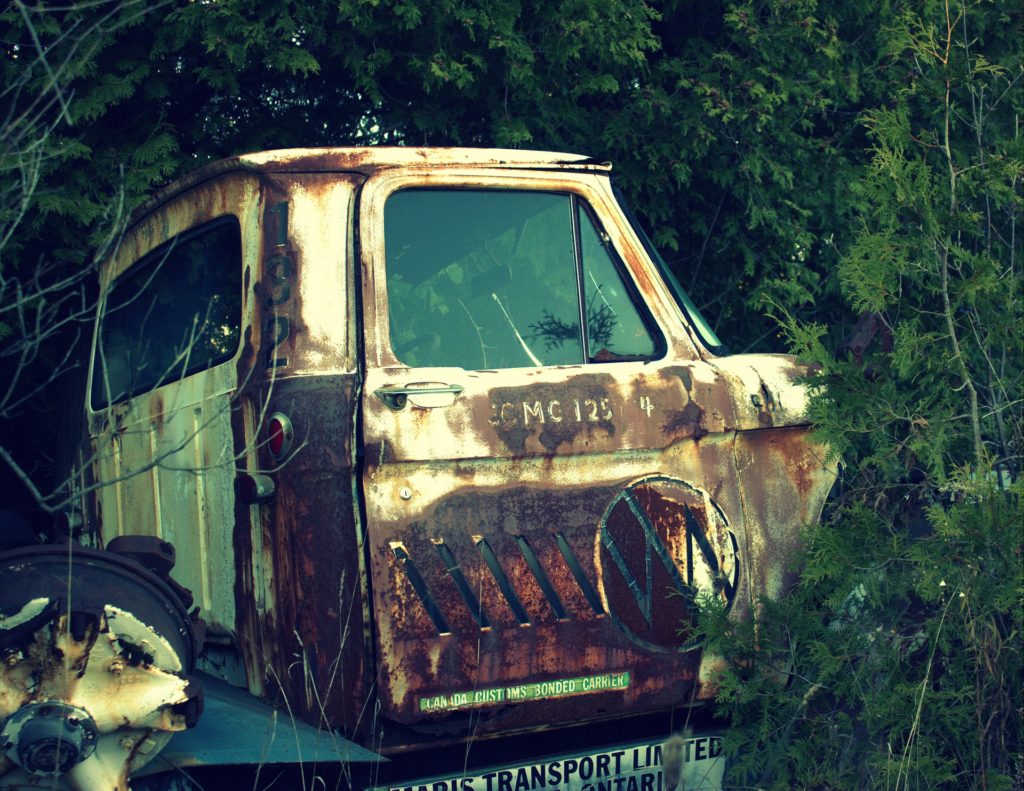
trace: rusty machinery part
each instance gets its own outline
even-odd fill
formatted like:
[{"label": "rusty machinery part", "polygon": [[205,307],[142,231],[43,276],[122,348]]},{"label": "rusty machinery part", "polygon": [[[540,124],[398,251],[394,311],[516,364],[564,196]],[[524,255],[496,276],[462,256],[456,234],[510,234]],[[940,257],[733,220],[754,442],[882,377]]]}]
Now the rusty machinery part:
[{"label": "rusty machinery part", "polygon": [[0,743],[13,761],[32,775],[52,776],[60,775],[87,758],[94,752],[98,736],[98,730],[89,712],[84,709],[64,703],[47,701],[25,705],[9,717],[0,733]]},{"label": "rusty machinery part", "polygon": [[189,616],[186,604],[192,597],[165,577],[174,564],[173,547],[163,541],[129,539],[116,551],[102,551],[69,544],[20,548],[0,553],[0,732],[0,789],[33,787],[47,777],[47,787],[84,791],[96,788],[127,790],[129,774],[153,758],[175,732],[194,726],[202,710],[202,689],[189,675],[201,646],[201,623]]}]

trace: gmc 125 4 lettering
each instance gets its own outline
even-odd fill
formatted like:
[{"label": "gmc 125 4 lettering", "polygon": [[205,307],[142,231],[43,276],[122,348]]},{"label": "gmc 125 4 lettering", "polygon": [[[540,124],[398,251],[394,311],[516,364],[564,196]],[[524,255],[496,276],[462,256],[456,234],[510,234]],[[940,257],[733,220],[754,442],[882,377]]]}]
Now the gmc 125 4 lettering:
[{"label": "gmc 125 4 lettering", "polygon": [[699,729],[668,739],[712,695],[716,658],[703,651],[695,624],[700,600],[718,601],[736,619],[750,618],[755,601],[784,591],[801,527],[817,518],[835,476],[807,426],[805,370],[787,355],[728,355],[619,198],[607,163],[566,154],[472,149],[342,148],[258,153],[214,163],[160,191],[137,212],[117,252],[104,266],[88,383],[81,486],[84,524],[72,543],[15,548],[0,555],[0,788],[126,789],[176,767],[287,764],[345,767],[346,783],[421,791],[662,791],[719,787],[723,767],[719,735]]}]

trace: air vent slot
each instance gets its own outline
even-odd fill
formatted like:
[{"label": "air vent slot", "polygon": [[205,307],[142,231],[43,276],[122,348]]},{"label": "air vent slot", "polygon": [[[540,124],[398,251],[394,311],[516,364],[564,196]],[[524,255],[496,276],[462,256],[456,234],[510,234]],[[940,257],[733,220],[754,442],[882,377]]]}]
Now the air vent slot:
[{"label": "air vent slot", "polygon": [[555,536],[559,548],[576,581],[595,614],[602,615],[604,611],[602,603],[598,594],[586,576],[579,561],[576,557],[563,534],[559,532]]},{"label": "air vent slot", "polygon": [[558,620],[567,620],[568,616],[561,601],[550,580],[545,572],[532,548],[523,536],[515,536],[516,541],[523,556],[541,588]]},{"label": "air vent slot", "polygon": [[473,538],[486,564],[491,571],[499,587],[515,617],[521,626],[526,626],[530,625],[530,619],[508,577],[485,538],[475,535]]},{"label": "air vent slot", "polygon": [[451,551],[442,539],[434,539],[434,544],[445,565],[447,571],[451,577],[469,609],[474,620],[480,628],[489,628],[491,624],[468,582],[463,572],[456,561]]},{"label": "air vent slot", "polygon": [[439,607],[430,592],[421,574],[409,554],[401,543],[392,543],[391,547],[394,554],[401,564],[409,581],[435,626],[439,635],[450,634],[451,630]]}]

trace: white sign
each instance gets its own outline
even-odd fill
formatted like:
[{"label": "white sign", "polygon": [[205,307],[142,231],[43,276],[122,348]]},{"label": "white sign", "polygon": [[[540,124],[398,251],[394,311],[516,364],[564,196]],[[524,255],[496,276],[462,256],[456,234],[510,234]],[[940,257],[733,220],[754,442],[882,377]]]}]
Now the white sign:
[{"label": "white sign", "polygon": [[[629,745],[603,752],[554,758],[535,764],[498,768],[470,776],[453,776],[425,779],[389,787],[386,791],[675,791],[665,787],[662,769],[664,753],[662,742],[650,744]],[[721,789],[725,763],[721,755],[721,737],[714,735],[704,735],[678,740],[682,762],[682,787],[689,791],[717,791]]]}]

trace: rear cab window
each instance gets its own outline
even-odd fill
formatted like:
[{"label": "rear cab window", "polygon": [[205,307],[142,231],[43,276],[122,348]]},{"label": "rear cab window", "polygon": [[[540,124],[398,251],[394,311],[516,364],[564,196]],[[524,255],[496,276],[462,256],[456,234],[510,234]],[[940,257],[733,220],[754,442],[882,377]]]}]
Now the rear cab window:
[{"label": "rear cab window", "polygon": [[227,215],[177,236],[151,251],[115,280],[105,296],[94,353],[91,400],[94,411],[231,360],[239,346],[241,334],[242,294],[241,234],[238,219]]}]

